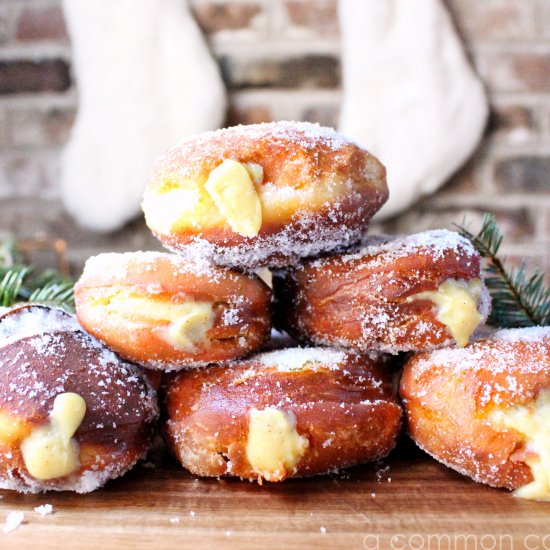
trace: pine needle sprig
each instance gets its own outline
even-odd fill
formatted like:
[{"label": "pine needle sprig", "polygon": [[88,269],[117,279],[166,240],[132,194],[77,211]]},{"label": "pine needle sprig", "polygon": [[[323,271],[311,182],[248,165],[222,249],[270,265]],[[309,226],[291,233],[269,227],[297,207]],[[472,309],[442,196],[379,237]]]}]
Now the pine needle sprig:
[{"label": "pine needle sprig", "polygon": [[68,282],[52,283],[45,286],[34,291],[28,301],[33,303],[37,303],[57,306],[74,313],[75,309],[74,292],[74,282],[70,281]]},{"label": "pine needle sprig", "polygon": [[53,270],[48,270],[31,282],[30,288],[34,290],[27,300],[30,302],[57,305],[69,311],[74,311],[75,306],[74,297],[74,280],[66,277]]},{"label": "pine needle sprig", "polygon": [[510,328],[519,327],[524,327],[550,324],[550,288],[546,288],[544,284],[544,273],[537,270],[529,275],[525,261],[516,269],[506,267],[505,260],[499,258],[499,251],[502,243],[503,237],[493,214],[485,213],[483,218],[482,227],[478,234],[474,235],[462,225],[457,226],[461,235],[469,239],[480,254],[487,261],[485,281],[492,297],[492,311],[488,321],[493,326]]},{"label": "pine needle sprig", "polygon": [[33,266],[25,264],[17,252],[14,241],[0,241],[0,306],[9,307],[19,303],[37,303],[59,307],[74,313],[74,294],[73,290],[75,281],[57,271],[52,269],[37,273]]},{"label": "pine needle sprig", "polygon": [[28,266],[17,265],[12,267],[0,270],[0,275],[1,279],[0,286],[0,306],[8,307],[14,304],[19,296],[22,289],[24,280],[31,270]]}]

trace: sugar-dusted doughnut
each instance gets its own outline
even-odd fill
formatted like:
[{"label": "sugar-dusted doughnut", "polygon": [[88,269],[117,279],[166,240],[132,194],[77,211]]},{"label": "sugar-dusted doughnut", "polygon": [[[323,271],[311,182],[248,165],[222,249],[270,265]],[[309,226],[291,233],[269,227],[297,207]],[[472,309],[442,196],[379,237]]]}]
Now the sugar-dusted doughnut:
[{"label": "sugar-dusted doughnut", "polygon": [[75,298],[78,319],[84,328],[123,357],[152,369],[176,370],[239,357],[257,349],[268,339],[271,326],[271,291],[258,277],[201,263],[194,263],[172,254],[151,252],[101,254],[88,260],[81,278],[75,286]]},{"label": "sugar-dusted doughnut", "polygon": [[74,317],[61,311],[40,306],[27,306],[10,311],[0,318],[0,487],[25,492],[72,490],[81,493],[89,492],[127,471],[148,452],[158,412],[156,394],[137,367],[123,361],[80,328]]},{"label": "sugar-dusted doughnut", "polygon": [[384,357],[359,355],[327,348],[289,348],[256,355],[250,358],[204,369],[178,373],[165,378],[167,420],[165,428],[168,443],[185,468],[200,476],[233,476],[253,480],[281,481],[287,478],[320,474],[384,457],[394,447],[401,422],[401,410],[393,395],[391,375]]},{"label": "sugar-dusted doughnut", "polygon": [[301,257],[310,256],[359,241],[365,233],[369,220],[388,198],[384,167],[369,153],[333,130],[308,123],[277,122],[255,125],[234,127],[198,135],[170,150],[157,162],[145,193],[142,206],[148,226],[165,246],[187,257],[205,259],[217,264],[245,268],[289,265]]},{"label": "sugar-dusted doughnut", "polygon": [[275,301],[275,325],[300,340],[322,345],[333,345],[365,351],[374,349],[392,353],[405,351],[429,349],[455,343],[459,346],[465,346],[473,332],[488,317],[490,302],[489,295],[482,279],[479,255],[470,242],[456,233],[445,230],[438,230],[420,233],[406,237],[373,237],[359,251],[303,261],[297,266],[278,272],[274,278]]},{"label": "sugar-dusted doughnut", "polygon": [[533,328],[500,330],[488,338],[478,341],[463,349],[445,349],[413,355],[405,366],[400,389],[407,415],[410,434],[418,445],[442,463],[475,480],[496,487],[514,489],[517,497],[550,500],[550,326]]}]

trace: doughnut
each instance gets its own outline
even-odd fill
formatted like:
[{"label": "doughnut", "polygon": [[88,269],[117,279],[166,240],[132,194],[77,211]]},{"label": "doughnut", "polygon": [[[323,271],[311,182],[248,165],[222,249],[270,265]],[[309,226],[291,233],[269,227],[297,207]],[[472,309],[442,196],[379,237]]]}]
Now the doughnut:
[{"label": "doughnut", "polygon": [[223,268],[191,262],[172,254],[152,252],[98,254],[87,261],[82,275],[75,287],[75,298],[78,320],[86,330],[124,358],[151,369],[168,371],[236,358],[260,348],[269,336],[271,325],[271,291],[258,277]]},{"label": "doughnut", "polygon": [[60,310],[39,306],[23,306],[0,316],[0,488],[33,493],[51,490],[84,493],[95,490],[109,480],[122,475],[147,454],[158,415],[157,395],[137,367],[123,361],[80,328],[74,317]]},{"label": "doughnut", "polygon": [[168,151],[156,164],[146,189],[142,205],[147,225],[166,247],[188,258],[198,258],[222,265],[246,269],[289,265],[298,259],[358,242],[363,236],[370,220],[388,198],[384,168],[377,159],[354,143],[331,129],[308,123],[278,122],[228,128],[195,136]]},{"label": "doughnut", "polygon": [[425,350],[453,344],[465,346],[477,327],[487,318],[490,307],[490,298],[482,279],[479,255],[470,242],[456,233],[445,230],[435,230],[404,237],[372,236],[361,249],[350,253],[341,253],[316,259],[305,260],[298,265],[276,272],[274,277],[275,307],[275,326],[302,342],[355,349],[363,352],[377,350],[393,354],[404,351]]},{"label": "doughnut", "polygon": [[287,478],[321,474],[384,457],[394,447],[401,423],[401,409],[394,396],[391,373],[384,357],[374,355],[366,356],[326,348],[289,348],[258,354],[250,358],[208,368],[168,375],[165,380],[165,404],[167,419],[164,428],[168,445],[186,469],[199,476],[237,476],[243,479],[276,482]]},{"label": "doughnut", "polygon": [[478,341],[463,349],[445,349],[415,354],[406,363],[400,387],[411,436],[419,447],[447,466],[481,483],[513,490],[516,497],[550,501],[550,327],[531,327],[533,328],[499,330],[490,337]]}]

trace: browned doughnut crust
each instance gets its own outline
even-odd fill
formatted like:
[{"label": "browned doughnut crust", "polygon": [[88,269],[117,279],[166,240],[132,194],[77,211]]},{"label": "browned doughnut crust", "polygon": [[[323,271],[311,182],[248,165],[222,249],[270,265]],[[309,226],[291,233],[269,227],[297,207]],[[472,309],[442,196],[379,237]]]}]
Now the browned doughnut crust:
[{"label": "browned doughnut crust", "polygon": [[[84,328],[123,357],[152,369],[173,370],[236,358],[260,348],[268,338],[271,328],[271,291],[258,277],[223,268],[218,268],[204,264],[194,264],[176,255],[151,252],[103,254],[88,260],[82,276],[75,287],[75,298],[78,318]],[[161,305],[176,305],[192,301],[211,303],[213,312],[213,325],[207,332],[203,341],[196,343],[193,348],[185,349],[167,337],[171,321],[162,316]]]},{"label": "browned doughnut crust", "polygon": [[[188,257],[199,257],[221,265],[246,268],[289,265],[301,257],[311,256],[359,241],[365,233],[370,219],[388,198],[384,167],[369,153],[331,129],[307,123],[278,122],[266,124],[234,127],[198,135],[169,150],[156,164],[145,194],[143,208],[149,227],[165,246]],[[263,170],[263,181],[254,185],[262,203],[262,224],[257,237],[245,237],[233,231],[220,214],[204,189],[209,174],[226,159],[260,165]],[[205,218],[194,224],[187,224],[174,230],[160,231],[151,224],[154,201],[160,194],[185,187],[201,191],[201,205],[207,213]]]},{"label": "browned doughnut crust", "polygon": [[249,359],[169,376],[166,380],[166,408],[168,419],[165,428],[168,444],[186,469],[199,476],[238,476],[244,479],[262,480],[262,476],[253,468],[247,457],[250,410],[255,409],[260,411],[273,407],[295,416],[297,433],[308,440],[309,446],[294,469],[287,469],[269,481],[280,481],[286,478],[320,474],[384,457],[394,447],[401,423],[401,410],[393,395],[391,376],[384,359],[319,348],[294,348],[259,354]]},{"label": "browned doughnut crust", "polygon": [[410,435],[420,447],[444,464],[475,480],[492,486],[513,489],[523,486],[533,480],[529,466],[524,462],[526,455],[522,434],[514,429],[499,426],[491,416],[496,409],[507,409],[512,406],[532,403],[541,390],[550,389],[550,327],[502,330],[487,339],[476,342],[464,349],[447,349],[413,355],[406,364],[400,386],[400,391],[406,411]]},{"label": "browned doughnut crust", "polygon": [[[147,454],[158,412],[155,392],[136,367],[119,359],[90,336],[79,330],[73,317],[57,310],[32,306],[9,313],[0,318],[0,476],[0,487],[25,492],[39,492],[49,490],[73,490],[79,492],[89,492],[104,484],[107,480],[120,476]],[[35,428],[46,425],[56,396],[66,392],[78,393],[86,403],[86,412],[83,421],[74,436],[80,447],[80,468],[68,476],[47,480],[34,479],[27,470],[21,452],[21,443]]]},{"label": "browned doughnut crust", "polygon": [[[411,299],[416,294],[435,290],[447,280],[469,281],[480,278],[480,256],[469,241],[450,231],[435,230],[404,237],[372,237],[368,245],[356,252],[303,261],[298,266],[277,272],[274,277],[275,307],[274,325],[303,342],[357,349],[365,352],[373,349],[393,353],[402,351],[421,350],[450,344],[454,341],[446,326],[437,319],[437,308],[430,299]],[[478,309],[485,319],[489,312],[489,296],[483,284]]]}]

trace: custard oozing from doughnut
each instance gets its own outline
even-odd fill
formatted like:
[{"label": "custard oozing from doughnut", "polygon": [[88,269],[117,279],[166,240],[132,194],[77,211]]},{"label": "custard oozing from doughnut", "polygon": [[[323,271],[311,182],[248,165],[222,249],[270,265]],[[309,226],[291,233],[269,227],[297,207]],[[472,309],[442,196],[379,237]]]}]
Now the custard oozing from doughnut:
[{"label": "custard oozing from doughnut", "polygon": [[258,235],[262,222],[262,208],[259,196],[254,186],[255,181],[245,165],[234,160],[226,159],[215,169],[211,172],[205,184],[205,189],[212,199],[222,215],[234,231],[245,237],[254,237]]},{"label": "custard oozing from doughnut", "polygon": [[532,482],[515,490],[515,496],[526,499],[545,500],[550,500],[550,388],[540,391],[535,400],[523,405],[514,405],[506,409],[495,411],[493,418],[494,422],[506,428],[510,428],[523,435],[523,445],[526,450],[525,462],[530,467],[533,478]]},{"label": "custard oozing from doughnut", "polygon": [[376,350],[392,353],[430,349],[455,343],[459,347],[465,346],[477,328],[487,318],[490,308],[490,297],[482,279],[479,255],[469,241],[456,233],[444,230],[435,230],[404,237],[370,237],[365,246],[358,251],[305,260],[297,266],[274,272],[275,309],[275,326],[286,331],[300,341],[365,351]]},{"label": "custard oozing from doughnut", "polygon": [[482,291],[482,282],[477,278],[469,281],[463,280],[446,279],[435,291],[425,291],[410,296],[407,301],[430,299],[437,307],[437,320],[448,328],[458,347],[465,347],[475,330],[484,319],[477,306],[480,300]]},{"label": "custard oozing from doughnut", "polygon": [[196,475],[207,476],[230,475],[252,480],[281,481],[289,477],[314,475],[364,462],[385,456],[393,447],[400,427],[401,411],[394,397],[390,372],[386,358],[379,356],[364,356],[326,348],[288,348],[259,354],[223,365],[169,375],[165,380],[167,421],[165,427],[168,445],[186,468]]},{"label": "custard oozing from doughnut", "polygon": [[86,329],[122,356],[151,369],[177,370],[240,357],[258,348],[268,339],[271,323],[271,291],[258,277],[223,268],[191,262],[172,254],[149,252],[120,254],[103,254],[88,260],[81,278],[75,288],[75,299],[78,319]]},{"label": "custard oozing from doughnut", "polygon": [[261,478],[271,481],[279,481],[285,477],[287,472],[294,471],[300,460],[305,453],[309,445],[309,440],[296,432],[296,419],[293,412],[274,407],[269,407],[262,410],[252,409],[249,414],[249,428],[246,446],[246,456],[254,472]]},{"label": "custard oozing from doughnut", "polygon": [[30,475],[37,479],[48,480],[66,476],[75,471],[80,466],[80,452],[78,444],[73,436],[83,420],[86,410],[85,400],[78,393],[61,393],[55,398],[48,425],[34,429],[21,443],[21,451],[25,465]]},{"label": "custard oozing from doughnut", "polygon": [[306,123],[280,122],[230,128],[193,137],[167,152],[155,166],[142,203],[147,224],[164,245],[190,258],[208,260],[218,265],[246,268],[289,265],[298,258],[358,242],[365,233],[369,220],[388,198],[384,168],[374,157],[346,138],[329,129]]},{"label": "custard oozing from doughnut", "polygon": [[480,482],[513,490],[516,496],[528,499],[549,500],[550,494],[550,327],[530,327],[532,328],[499,330],[483,340],[476,341],[463,349],[451,348],[416,354],[409,358],[404,368],[400,389],[408,420],[409,432],[418,445],[441,462]]},{"label": "custard oozing from doughnut", "polygon": [[213,304],[209,302],[197,302],[193,300],[176,303],[171,301],[128,293],[120,292],[107,297],[103,296],[88,306],[99,308],[103,314],[128,319],[142,318],[143,322],[152,321],[160,321],[167,325],[164,331],[160,331],[163,337],[169,344],[188,352],[195,352],[199,344],[206,344],[208,340],[207,334],[214,324],[214,317]]},{"label": "custard oozing from doughnut", "polygon": [[82,330],[74,317],[62,311],[42,306],[26,306],[15,309],[0,317],[0,487],[25,492],[38,492],[50,490],[70,490],[83,493],[94,490],[109,480],[123,474],[148,452],[158,412],[155,391],[136,366],[123,361]]}]

